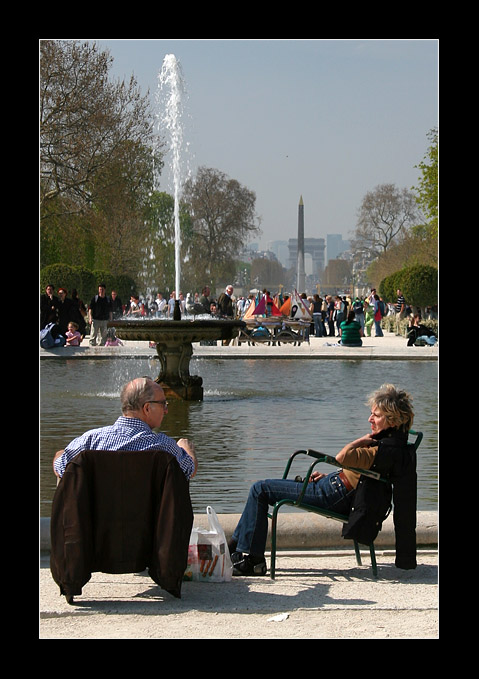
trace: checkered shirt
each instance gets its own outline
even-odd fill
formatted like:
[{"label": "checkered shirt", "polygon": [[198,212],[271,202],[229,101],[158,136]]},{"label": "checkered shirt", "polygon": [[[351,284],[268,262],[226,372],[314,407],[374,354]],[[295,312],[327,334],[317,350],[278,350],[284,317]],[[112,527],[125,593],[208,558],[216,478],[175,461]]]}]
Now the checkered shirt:
[{"label": "checkered shirt", "polygon": [[175,456],[182,470],[189,480],[194,470],[194,461],[173,439],[162,433],[154,433],[148,425],[140,419],[120,416],[113,425],[91,430],[78,437],[67,445],[62,455],[55,460],[54,467],[59,476],[63,476],[67,464],[79,453],[86,450],[123,450],[128,451],[163,450]]}]

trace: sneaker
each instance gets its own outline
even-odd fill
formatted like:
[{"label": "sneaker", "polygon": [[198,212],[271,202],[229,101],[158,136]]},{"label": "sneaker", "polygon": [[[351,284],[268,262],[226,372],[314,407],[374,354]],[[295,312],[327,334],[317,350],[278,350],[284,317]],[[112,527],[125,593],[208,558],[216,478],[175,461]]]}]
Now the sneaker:
[{"label": "sneaker", "polygon": [[265,575],[267,571],[266,561],[264,557],[256,557],[241,553],[242,552],[234,552],[231,557],[233,565],[233,575],[240,576],[244,576]]}]

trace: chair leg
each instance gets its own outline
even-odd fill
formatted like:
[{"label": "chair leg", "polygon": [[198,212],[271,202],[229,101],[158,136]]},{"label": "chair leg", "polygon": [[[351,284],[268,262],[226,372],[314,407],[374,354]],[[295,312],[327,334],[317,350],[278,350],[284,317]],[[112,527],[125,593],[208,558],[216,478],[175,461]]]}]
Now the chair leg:
[{"label": "chair leg", "polygon": [[361,566],[362,564],[359,545],[357,541],[355,539],[354,542],[354,546],[356,557],[357,565]]},{"label": "chair leg", "polygon": [[377,565],[374,544],[370,544],[370,552],[372,568],[373,573],[374,577],[378,577]]},{"label": "chair leg", "polygon": [[277,517],[277,513],[274,507],[271,517],[271,552],[270,575],[271,579],[275,580],[275,573],[276,551],[276,537]]}]

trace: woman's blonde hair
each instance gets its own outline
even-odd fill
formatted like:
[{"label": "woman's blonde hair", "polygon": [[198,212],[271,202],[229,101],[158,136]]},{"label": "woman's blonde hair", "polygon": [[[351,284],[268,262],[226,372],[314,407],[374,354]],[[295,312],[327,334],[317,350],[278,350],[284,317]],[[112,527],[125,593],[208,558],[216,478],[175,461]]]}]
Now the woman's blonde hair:
[{"label": "woman's blonde hair", "polygon": [[413,423],[414,418],[414,414],[412,406],[412,398],[408,393],[403,390],[397,389],[393,384],[383,384],[381,387],[370,395],[367,402],[370,407],[376,406],[386,418],[386,422],[389,427],[393,427],[405,431],[409,431]]}]

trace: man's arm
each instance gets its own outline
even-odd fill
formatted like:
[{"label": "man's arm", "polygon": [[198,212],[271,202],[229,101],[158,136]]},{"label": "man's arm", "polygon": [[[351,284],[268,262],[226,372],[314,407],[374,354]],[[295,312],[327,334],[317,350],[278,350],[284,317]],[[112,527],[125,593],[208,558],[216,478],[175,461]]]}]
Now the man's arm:
[{"label": "man's arm", "polygon": [[178,440],[177,444],[193,459],[194,465],[194,469],[190,477],[193,478],[196,474],[198,465],[197,462],[195,447],[193,442],[183,438]]},{"label": "man's arm", "polygon": [[53,469],[54,473],[57,477],[61,477],[60,476],[56,470],[55,467],[55,463],[56,459],[60,457],[64,452],[64,449],[63,449],[56,452],[53,459]]}]

